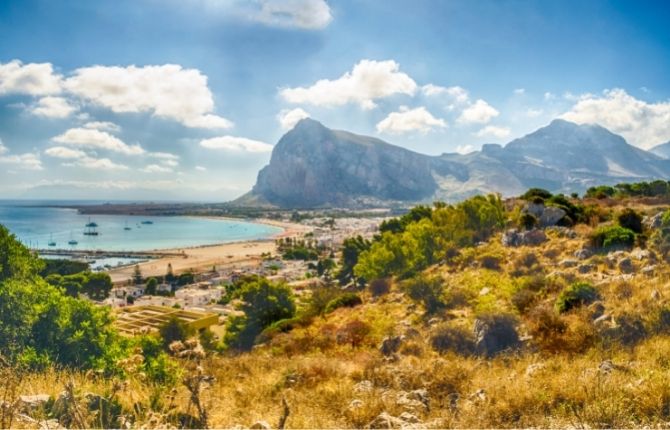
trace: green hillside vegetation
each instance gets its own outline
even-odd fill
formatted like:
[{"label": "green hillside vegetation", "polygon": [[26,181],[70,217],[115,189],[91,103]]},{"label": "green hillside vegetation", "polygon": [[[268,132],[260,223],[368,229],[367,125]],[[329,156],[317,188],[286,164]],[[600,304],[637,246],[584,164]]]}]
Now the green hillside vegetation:
[{"label": "green hillside vegetation", "polygon": [[[420,206],[400,217],[385,221],[374,239],[348,238],[336,255],[332,278],[325,273],[321,285],[299,294],[288,285],[257,277],[245,277],[228,288],[224,303],[238,303],[239,313],[228,318],[225,336],[218,340],[210,333],[194,334],[172,321],[161,330],[162,337],[121,338],[111,326],[113,315],[82,297],[84,279],[77,297],[66,285],[74,274],[43,274],[43,264],[4,230],[0,230],[0,366],[4,376],[1,391],[14,407],[3,413],[1,426],[32,426],[19,418],[21,394],[48,394],[51,399],[28,413],[35,420],[53,419],[73,427],[230,427],[251,425],[294,428],[597,427],[667,427],[670,423],[670,387],[667,383],[670,351],[670,271],[667,264],[670,251],[670,211],[661,200],[639,200],[662,187],[656,183],[612,187],[616,192],[601,199],[595,190],[582,199],[532,189],[518,199],[502,200],[498,195],[477,196],[453,205]],[[320,251],[307,240],[282,243],[289,259],[295,249]],[[553,226],[541,226],[540,212],[550,207],[561,210]],[[106,406],[97,408],[90,400],[94,396]]]}]

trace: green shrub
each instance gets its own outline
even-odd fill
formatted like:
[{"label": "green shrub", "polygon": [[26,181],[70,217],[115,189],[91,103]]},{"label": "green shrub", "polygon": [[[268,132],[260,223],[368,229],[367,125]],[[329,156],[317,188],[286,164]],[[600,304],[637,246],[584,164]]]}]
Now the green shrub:
[{"label": "green shrub", "polygon": [[520,198],[527,201],[535,201],[535,199],[539,198],[543,201],[552,197],[552,193],[544,189],[540,188],[529,188]]},{"label": "green shrub", "polygon": [[428,277],[424,275],[418,275],[403,282],[401,287],[413,301],[420,303],[424,306],[426,312],[433,313],[446,307],[446,303],[443,296],[444,290],[444,281],[438,277]]},{"label": "green shrub", "polygon": [[590,284],[586,282],[575,282],[561,292],[555,304],[556,310],[561,313],[566,312],[576,307],[592,303],[600,297],[596,289]]},{"label": "green shrub", "polygon": [[626,247],[628,248],[633,246],[635,242],[635,234],[632,230],[616,225],[612,225],[608,226],[604,226],[600,227],[593,232],[591,236],[591,242],[594,247],[607,249],[619,247]]},{"label": "green shrub", "polygon": [[630,230],[636,233],[642,233],[643,229],[642,216],[634,210],[630,208],[625,208],[617,217],[618,224],[622,227]]},{"label": "green shrub", "polygon": [[363,304],[362,300],[357,294],[353,293],[345,293],[330,301],[326,306],[324,311],[326,314],[330,313],[339,308],[346,307],[353,307]]},{"label": "green shrub", "polygon": [[380,296],[386,294],[390,291],[391,283],[390,278],[379,278],[381,279],[376,279],[370,282],[369,287],[370,291],[373,296]]},{"label": "green shrub", "polygon": [[447,323],[443,323],[435,328],[430,338],[430,342],[433,349],[441,353],[449,352],[453,352],[460,355],[470,355],[474,353],[475,349],[475,340],[472,332],[463,328],[453,326]]},{"label": "green shrub", "polygon": [[527,230],[530,230],[534,228],[539,224],[539,220],[533,215],[529,213],[524,213],[519,217],[518,224],[519,228]]}]

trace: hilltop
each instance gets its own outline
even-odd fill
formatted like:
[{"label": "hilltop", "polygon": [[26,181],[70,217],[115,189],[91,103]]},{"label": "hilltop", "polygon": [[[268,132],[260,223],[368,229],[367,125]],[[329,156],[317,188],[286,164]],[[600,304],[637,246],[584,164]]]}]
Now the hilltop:
[{"label": "hilltop", "polygon": [[[418,206],[403,216],[385,220],[371,239],[351,238],[335,248],[313,244],[309,236],[280,240],[276,252],[285,259],[306,259],[314,263],[304,282],[289,285],[251,276],[225,286],[225,301],[238,309],[226,320],[226,332],[218,338],[204,332],[198,339],[173,327],[161,331],[162,338],[141,337],[117,343],[102,314],[97,316],[103,336],[91,327],[75,337],[64,320],[59,323],[64,343],[76,341],[83,351],[67,361],[42,347],[40,338],[30,340],[32,352],[21,352],[21,374],[9,359],[1,364],[14,422],[28,427],[43,419],[59,420],[60,425],[91,427],[145,426],[228,427],[238,426],[303,428],[588,427],[666,427],[670,422],[667,407],[670,396],[665,380],[670,350],[670,310],[667,261],[670,257],[670,183],[660,182],[593,187],[584,198],[570,198],[535,188],[505,202],[496,196],[477,196],[455,205]],[[23,282],[34,282],[52,298],[57,292],[30,278],[30,265],[23,264],[0,283],[0,292],[8,292]],[[25,321],[24,331],[12,335],[20,346],[26,331],[50,332],[47,314],[37,322]],[[38,296],[5,296],[4,306],[17,299],[41,301]],[[19,350],[3,348],[3,356],[16,357]],[[14,265],[25,255],[12,251]],[[100,349],[86,348],[89,336]]]},{"label": "hilltop", "polygon": [[487,144],[481,150],[466,154],[423,155],[374,138],[328,128],[310,118],[302,120],[275,145],[269,165],[260,170],[253,191],[232,203],[241,206],[270,206],[288,208],[391,206],[439,200],[456,201],[476,194],[494,192],[507,196],[517,195],[532,187],[542,187],[554,192],[582,192],[594,185],[666,178],[670,176],[670,160],[632,146],[621,137],[598,125],[579,125],[563,120],[555,120],[545,127],[505,145]]}]

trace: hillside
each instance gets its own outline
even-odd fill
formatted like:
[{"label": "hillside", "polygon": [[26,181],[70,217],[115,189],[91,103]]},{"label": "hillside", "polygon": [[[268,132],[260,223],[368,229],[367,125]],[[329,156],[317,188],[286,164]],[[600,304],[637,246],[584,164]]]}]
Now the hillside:
[{"label": "hillside", "polygon": [[[251,277],[226,288],[230,297],[239,301],[240,316],[230,315],[226,334],[219,341],[203,334],[199,341],[182,339],[164,348],[154,340],[140,338],[126,355],[115,350],[111,368],[97,372],[48,366],[19,373],[4,360],[1,365],[6,396],[15,425],[29,427],[50,418],[50,426],[89,427],[157,427],[350,428],[614,427],[666,427],[670,421],[667,410],[670,394],[666,381],[670,346],[669,259],[670,251],[670,211],[666,211],[670,188],[666,182],[662,194],[648,195],[644,201],[622,188],[614,198],[570,199],[533,189],[520,198],[503,202],[494,196],[473,198],[454,206],[420,207],[379,227],[384,234],[370,241],[347,240],[336,253],[337,267],[312,275],[312,286],[287,287]],[[303,243],[295,240],[277,248],[286,257]],[[322,268],[332,250],[312,248]],[[647,190],[639,184],[625,189]],[[3,280],[0,291],[12,287]]]},{"label": "hillside", "polygon": [[543,187],[555,192],[582,192],[593,185],[666,178],[670,176],[670,161],[630,145],[622,138],[597,125],[578,125],[558,119],[547,126],[503,146],[492,144],[470,154],[446,154],[434,157],[416,153],[387,143],[378,139],[329,129],[313,119],[304,119],[279,140],[273,151],[269,165],[259,172],[257,182],[251,192],[233,203],[242,206],[268,205],[288,208],[380,206],[441,200],[454,201],[479,193],[497,192],[505,196],[516,195],[531,187]]}]

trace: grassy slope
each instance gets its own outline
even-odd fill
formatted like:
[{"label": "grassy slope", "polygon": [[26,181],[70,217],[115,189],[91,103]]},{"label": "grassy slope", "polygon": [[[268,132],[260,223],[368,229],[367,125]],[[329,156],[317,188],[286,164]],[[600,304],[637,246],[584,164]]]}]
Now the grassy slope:
[{"label": "grassy slope", "polygon": [[[395,284],[390,293],[378,298],[365,293],[363,306],[338,310],[306,326],[278,336],[249,353],[232,357],[210,356],[203,367],[217,379],[203,394],[212,427],[247,426],[260,419],[276,425],[281,413],[281,397],[285,397],[290,407],[289,428],[363,427],[384,410],[396,417],[406,410],[417,416],[426,427],[564,427],[568,426],[623,427],[670,424],[670,339],[656,324],[654,317],[670,296],[670,267],[660,262],[652,275],[642,275],[639,269],[654,262],[633,260],[638,269],[630,281],[618,280],[619,268],[600,254],[579,263],[595,265],[596,269],[581,275],[575,267],[561,267],[559,263],[585,244],[591,227],[579,226],[573,240],[550,231],[549,241],[538,247],[502,248],[499,235],[473,251],[465,252],[457,262],[429,268],[428,272],[444,277],[446,287],[464,299],[447,310],[428,316],[419,305],[412,303]],[[431,348],[429,337],[443,321],[470,330],[477,312],[511,312],[520,319],[519,333],[529,338],[523,351],[488,359],[438,353]],[[592,320],[592,310],[584,307],[557,318],[564,324],[564,329],[540,340],[537,327],[543,323],[539,310],[551,309],[560,290],[577,278],[596,284],[607,313],[616,318],[623,315],[638,317],[648,332],[647,336],[627,345],[603,342]],[[19,393],[59,394],[65,381],[72,378],[79,390],[101,392],[112,389],[112,381],[52,370],[43,374],[31,375],[22,381]],[[140,375],[134,375],[119,394],[120,402],[130,410],[135,402],[158,396],[165,410],[168,401],[159,388],[146,386]],[[509,300],[526,276],[540,275],[548,279],[529,310],[521,314]],[[365,322],[372,329],[357,347],[341,342],[342,328],[353,319]],[[396,401],[403,391],[426,388],[430,396],[430,407],[404,407]],[[377,348],[385,335],[407,335],[396,360],[384,359]],[[481,255],[497,255],[501,261],[499,270],[481,268]],[[177,388],[176,408],[186,412],[189,400],[186,390]],[[604,371],[599,367],[607,359],[616,365],[614,370]],[[137,422],[151,422],[150,413],[137,414]],[[372,389],[365,389],[360,381],[371,381]]]}]

